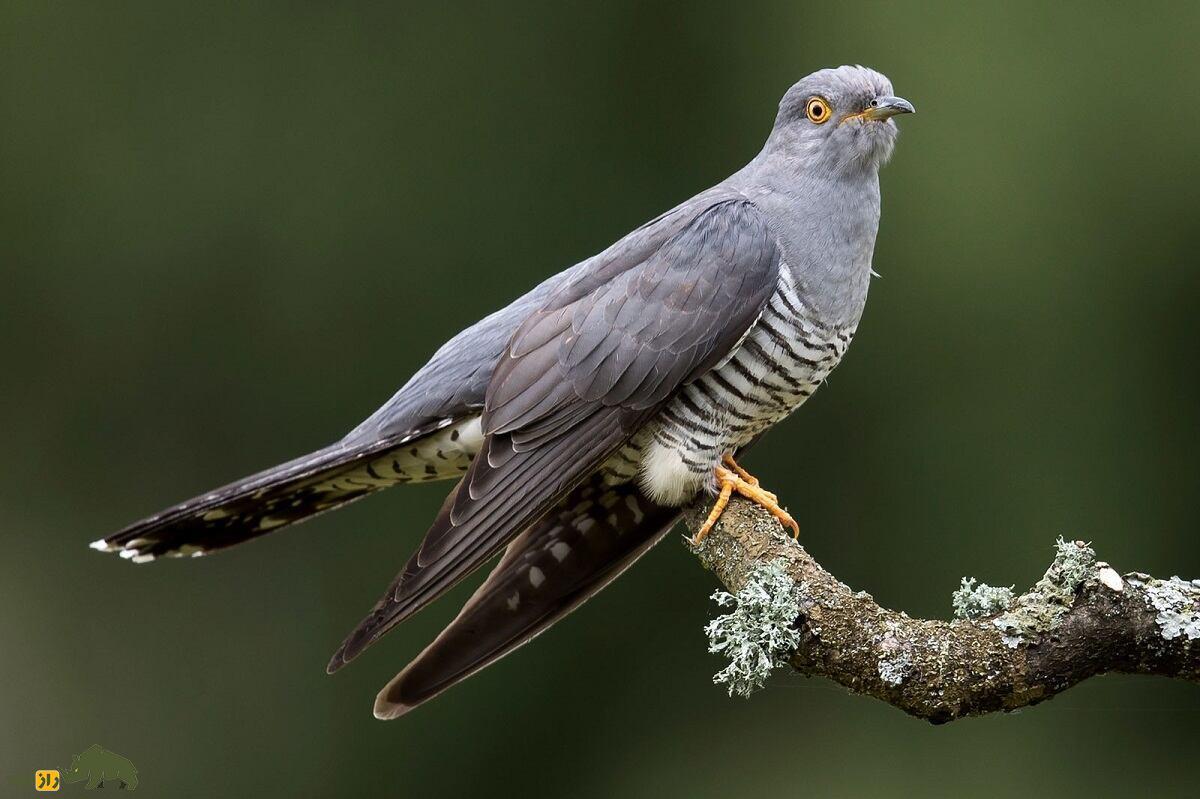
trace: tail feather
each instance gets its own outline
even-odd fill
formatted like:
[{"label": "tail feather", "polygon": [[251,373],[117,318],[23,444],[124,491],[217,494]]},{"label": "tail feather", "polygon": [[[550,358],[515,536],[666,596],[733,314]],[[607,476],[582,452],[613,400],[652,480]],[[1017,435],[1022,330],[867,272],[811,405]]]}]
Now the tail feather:
[{"label": "tail feather", "polygon": [[462,475],[473,456],[475,419],[445,419],[404,434],[376,440],[346,440],[250,476],[161,511],[90,545],[105,552],[117,552],[138,564],[162,557],[199,556],[240,543],[336,508],[394,484]]},{"label": "tail feather", "polygon": [[[497,566],[448,627],[426,649],[379,693],[374,712],[379,719],[391,719],[400,716],[526,643],[598,592],[641,556],[674,525],[680,509],[661,506],[644,497],[632,483],[608,487],[598,475],[576,489],[556,510],[528,529],[511,543]],[[330,670],[341,663],[336,656]]]}]

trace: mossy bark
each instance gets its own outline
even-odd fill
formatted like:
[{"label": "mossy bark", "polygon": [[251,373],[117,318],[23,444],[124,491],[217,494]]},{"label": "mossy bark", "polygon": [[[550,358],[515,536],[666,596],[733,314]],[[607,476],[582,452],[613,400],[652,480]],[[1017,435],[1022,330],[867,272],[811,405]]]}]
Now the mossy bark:
[{"label": "mossy bark", "polygon": [[[796,583],[801,611],[796,623],[801,636],[789,664],[801,674],[826,677],[855,692],[878,698],[912,715],[934,723],[1037,704],[1095,674],[1114,672],[1162,675],[1200,683],[1200,639],[1171,631],[1190,628],[1163,624],[1160,595],[1163,582],[1135,573],[1121,577],[1081,542],[1059,542],[1059,554],[1042,579],[1007,610],[988,616],[950,621],[917,619],[879,606],[868,593],[853,591],[826,571],[761,508],[736,498],[708,537],[692,551],[729,591],[737,592],[756,565],[778,561]],[[1169,587],[1185,597],[1176,614],[1200,614],[1200,585],[1173,579]],[[709,503],[703,500],[685,511],[686,524],[694,532],[707,516]]]}]

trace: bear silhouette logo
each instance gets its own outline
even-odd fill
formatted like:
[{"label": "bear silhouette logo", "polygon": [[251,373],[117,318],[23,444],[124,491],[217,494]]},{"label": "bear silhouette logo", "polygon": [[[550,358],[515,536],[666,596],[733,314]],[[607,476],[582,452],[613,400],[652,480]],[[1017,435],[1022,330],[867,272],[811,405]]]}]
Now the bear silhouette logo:
[{"label": "bear silhouette logo", "polygon": [[62,784],[72,784],[86,780],[85,789],[94,789],[100,787],[114,787],[120,789],[136,790],[138,783],[137,769],[129,759],[96,745],[92,745],[82,753],[73,757],[70,766],[61,770]]}]

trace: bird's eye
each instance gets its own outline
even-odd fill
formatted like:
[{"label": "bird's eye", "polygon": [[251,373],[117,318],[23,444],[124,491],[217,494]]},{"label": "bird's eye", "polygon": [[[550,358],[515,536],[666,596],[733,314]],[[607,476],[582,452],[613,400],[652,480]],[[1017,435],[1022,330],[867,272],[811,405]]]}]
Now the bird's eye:
[{"label": "bird's eye", "polygon": [[827,121],[831,115],[831,110],[829,105],[823,98],[817,97],[813,97],[806,103],[806,115],[809,120],[816,124],[821,124]]}]

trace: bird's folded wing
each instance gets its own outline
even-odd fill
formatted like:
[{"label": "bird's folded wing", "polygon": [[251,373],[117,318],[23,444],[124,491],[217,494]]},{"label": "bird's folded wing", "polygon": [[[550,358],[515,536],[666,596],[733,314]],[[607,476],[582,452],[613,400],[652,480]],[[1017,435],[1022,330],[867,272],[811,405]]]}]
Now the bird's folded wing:
[{"label": "bird's folded wing", "polygon": [[742,196],[710,197],[681,220],[679,213],[662,218],[663,236],[644,229],[595,258],[591,267],[557,292],[517,329],[489,382],[482,421],[485,438],[483,447],[404,570],[330,662],[331,672],[350,660],[386,631],[424,606],[491,557],[520,531],[537,521],[620,447],[681,387],[727,358],[757,318],[777,285],[780,256],[774,235],[757,209]]},{"label": "bird's folded wing", "polygon": [[497,566],[439,637],[383,689],[376,700],[375,714],[381,718],[395,718],[523,645],[603,588],[671,529],[680,511],[659,505],[646,498],[631,484],[608,486],[597,474],[575,489],[551,512],[511,542]]}]

